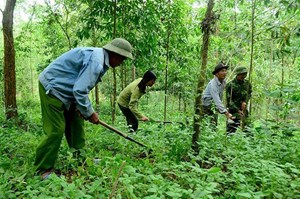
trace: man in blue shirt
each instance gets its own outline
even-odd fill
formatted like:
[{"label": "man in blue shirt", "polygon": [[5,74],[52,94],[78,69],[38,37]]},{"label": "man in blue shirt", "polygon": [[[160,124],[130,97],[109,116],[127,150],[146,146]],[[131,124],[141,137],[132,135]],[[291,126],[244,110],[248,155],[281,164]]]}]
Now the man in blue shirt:
[{"label": "man in blue shirt", "polygon": [[231,119],[232,115],[228,112],[225,106],[223,105],[222,100],[223,96],[223,92],[225,88],[226,80],[225,81],[228,66],[224,65],[223,63],[219,63],[215,68],[213,72],[214,77],[208,84],[203,93],[202,98],[202,106],[204,115],[212,117],[212,121],[211,122],[215,125],[217,125],[217,115],[215,112],[216,109],[220,114],[225,114],[226,117]]},{"label": "man in blue shirt", "polygon": [[39,76],[39,91],[41,104],[43,127],[46,137],[37,148],[35,162],[36,170],[42,173],[42,178],[46,178],[53,170],[63,135],[65,134],[69,147],[77,150],[83,148],[85,144],[84,123],[84,119],[94,124],[99,122],[98,114],[94,110],[88,96],[90,92],[110,67],[114,68],[120,65],[127,58],[132,59],[132,46],[127,40],[120,38],[116,38],[102,48],[88,47],[82,47],[73,49],[63,54],[51,63]]}]

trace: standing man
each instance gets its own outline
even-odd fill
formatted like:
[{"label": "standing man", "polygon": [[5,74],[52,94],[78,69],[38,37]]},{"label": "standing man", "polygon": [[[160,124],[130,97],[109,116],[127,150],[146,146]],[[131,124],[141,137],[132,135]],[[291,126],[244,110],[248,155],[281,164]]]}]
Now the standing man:
[{"label": "standing man", "polygon": [[94,110],[88,96],[90,92],[110,67],[114,68],[120,65],[127,58],[132,59],[132,46],[127,40],[120,38],[116,38],[102,48],[88,47],[82,47],[73,49],[63,54],[51,63],[39,76],[39,91],[41,104],[43,127],[46,137],[40,144],[37,149],[34,165],[36,166],[36,170],[41,174],[43,179],[47,178],[54,170],[54,166],[58,153],[62,138],[65,134],[69,147],[78,150],[84,147],[85,143],[84,123],[84,119],[94,124],[99,123],[99,116]]},{"label": "standing man", "polygon": [[223,92],[225,88],[226,80],[225,80],[227,72],[228,66],[222,63],[219,63],[215,68],[213,72],[211,73],[215,76],[214,77],[208,84],[203,93],[202,98],[202,105],[204,116],[207,116],[212,117],[211,122],[215,126],[217,125],[217,121],[218,117],[216,110],[220,113],[225,115],[226,117],[231,119],[232,115],[227,110],[225,106],[223,105],[222,100],[223,96]]},{"label": "standing man", "polygon": [[236,75],[235,79],[226,85],[226,98],[228,107],[230,112],[234,115],[235,119],[227,121],[227,133],[234,133],[240,125],[243,129],[247,122],[248,115],[247,106],[252,93],[252,88],[251,83],[247,80],[245,79],[247,75],[248,71],[246,67],[240,66],[235,69],[235,73]]}]

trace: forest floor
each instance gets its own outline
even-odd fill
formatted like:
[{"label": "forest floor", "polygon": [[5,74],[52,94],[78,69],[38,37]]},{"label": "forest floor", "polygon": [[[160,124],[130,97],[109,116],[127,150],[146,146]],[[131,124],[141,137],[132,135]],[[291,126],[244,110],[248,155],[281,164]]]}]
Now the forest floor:
[{"label": "forest floor", "polygon": [[[234,134],[227,137],[225,131],[224,118],[220,117],[220,124],[216,132],[204,125],[199,141],[200,153],[195,156],[191,150],[192,125],[185,122],[192,121],[192,117],[188,118],[178,111],[173,111],[170,117],[174,121],[182,121],[184,125],[177,123],[168,124],[154,123],[140,123],[140,130],[135,134],[129,134],[132,138],[144,144],[153,150],[151,156],[140,156],[148,153],[150,150],[127,140],[102,126],[86,123],[86,145],[81,152],[82,156],[80,160],[73,156],[73,150],[69,149],[65,139],[63,139],[56,164],[56,169],[60,170],[60,175],[51,175],[47,180],[43,180],[35,173],[33,165],[36,148],[43,137],[38,102],[29,110],[20,112],[21,128],[4,121],[4,116],[0,116],[2,123],[0,130],[0,198],[153,198],[267,198],[300,198],[300,134],[299,127],[281,128],[272,123],[259,120],[253,121],[248,133],[239,130]],[[114,127],[127,134],[124,117],[118,111]],[[151,116],[155,118],[163,118],[160,111],[156,111],[157,107],[150,105],[141,105],[141,110],[151,110]],[[101,119],[109,123],[109,108],[104,107],[101,111]]]}]

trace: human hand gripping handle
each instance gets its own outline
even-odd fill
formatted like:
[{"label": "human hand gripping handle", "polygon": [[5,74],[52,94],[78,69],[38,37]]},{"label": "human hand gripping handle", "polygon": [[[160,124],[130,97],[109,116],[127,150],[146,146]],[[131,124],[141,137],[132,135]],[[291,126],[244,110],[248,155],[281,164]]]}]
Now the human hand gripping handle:
[{"label": "human hand gripping handle", "polygon": [[150,119],[148,117],[144,116],[141,118],[141,121],[150,121]]},{"label": "human hand gripping handle", "polygon": [[228,119],[234,120],[236,118],[231,115],[233,114],[231,114],[227,111],[226,110],[225,115]]},{"label": "human hand gripping handle", "polygon": [[245,113],[247,106],[246,102],[242,102],[241,106],[241,110],[238,111],[240,116],[243,117],[245,116]]},{"label": "human hand gripping handle", "polygon": [[82,115],[78,109],[77,111],[76,111],[79,116],[85,120],[87,120],[92,123],[95,124],[99,124],[99,120],[100,122],[98,114],[96,112],[92,112],[94,113],[89,117],[87,118]]},{"label": "human hand gripping handle", "polygon": [[98,114],[95,112],[88,118],[89,122],[90,122],[94,124],[99,124],[100,122]]}]

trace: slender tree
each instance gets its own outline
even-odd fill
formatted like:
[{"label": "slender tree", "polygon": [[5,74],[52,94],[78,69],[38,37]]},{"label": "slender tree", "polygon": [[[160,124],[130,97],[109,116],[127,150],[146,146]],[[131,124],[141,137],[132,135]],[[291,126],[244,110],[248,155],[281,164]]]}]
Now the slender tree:
[{"label": "slender tree", "polygon": [[7,0],[6,5],[4,11],[1,10],[3,17],[2,23],[3,27],[4,49],[4,96],[6,116],[6,119],[14,119],[17,121],[18,116],[16,98],[16,84],[15,61],[15,50],[14,46],[13,27],[13,14],[16,2],[16,0]]},{"label": "slender tree", "polygon": [[[169,62],[170,56],[169,58],[170,52],[170,37],[171,33],[170,26],[169,24],[166,26],[168,27],[167,30],[166,48],[166,57],[165,74],[165,89],[164,93],[165,91],[164,100],[164,121],[168,120],[167,119],[167,102],[168,86],[168,74]],[[169,21],[166,23],[171,23]],[[170,4],[170,1],[167,3]]]},{"label": "slender tree", "polygon": [[198,141],[201,131],[200,129],[201,117],[203,111],[202,109],[201,98],[204,86],[206,69],[207,67],[207,61],[209,42],[210,34],[215,18],[214,11],[213,13],[214,0],[209,0],[206,12],[205,17],[201,24],[201,28],[203,33],[203,38],[201,52],[201,63],[200,76],[199,76],[197,88],[195,102],[195,108],[194,123],[193,127],[194,131],[194,133],[192,137],[192,148],[196,154],[199,152],[199,146]]},{"label": "slender tree", "polygon": [[[255,27],[255,14],[256,4],[256,0],[253,0],[252,3],[252,13],[251,17],[252,15],[251,22],[251,47],[250,64],[249,81],[252,82],[251,80],[252,76],[250,75],[252,75],[253,65],[254,47],[255,39],[254,41]],[[250,107],[249,114],[251,114],[251,104],[250,102]],[[242,127],[243,129],[243,124]],[[247,89],[249,89],[248,87]],[[247,93],[248,95],[248,92]]]},{"label": "slender tree", "polygon": [[[97,83],[94,88],[95,96],[96,110],[99,114],[100,110],[99,94],[99,87]],[[92,45],[95,47],[97,47],[98,43],[98,39],[96,35],[96,29],[94,26],[92,34],[93,35],[92,40],[93,45],[92,43]]]},{"label": "slender tree", "polygon": [[[113,68],[113,87],[112,104],[112,122],[114,125],[116,114],[116,105],[117,89],[117,83],[116,70],[117,69]],[[114,39],[116,37],[117,25],[117,13],[116,15],[117,9],[117,0],[114,0],[113,3],[113,35]]]},{"label": "slender tree", "polygon": [[70,49],[72,48],[71,39],[68,28],[69,28],[69,16],[70,12],[66,4],[64,3],[62,4],[64,8],[65,12],[64,11],[65,17],[65,24],[62,23],[59,18],[60,18],[59,14],[53,11],[51,6],[48,1],[45,0],[44,2],[45,2],[49,10],[52,14],[55,20],[58,24],[66,37],[68,42],[68,48]]}]

